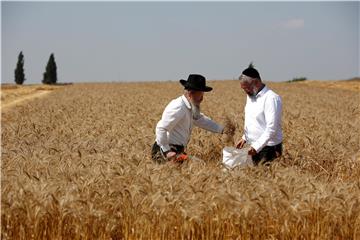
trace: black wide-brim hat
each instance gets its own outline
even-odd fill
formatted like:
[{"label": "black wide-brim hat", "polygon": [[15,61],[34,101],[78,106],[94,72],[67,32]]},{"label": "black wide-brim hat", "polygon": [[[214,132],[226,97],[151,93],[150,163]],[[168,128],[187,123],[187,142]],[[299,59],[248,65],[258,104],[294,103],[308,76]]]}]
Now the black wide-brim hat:
[{"label": "black wide-brim hat", "polygon": [[206,79],[202,75],[196,74],[190,74],[187,80],[185,80],[181,79],[180,82],[184,87],[185,89],[190,90],[200,91],[204,92],[208,92],[212,90],[212,87],[206,86]]}]

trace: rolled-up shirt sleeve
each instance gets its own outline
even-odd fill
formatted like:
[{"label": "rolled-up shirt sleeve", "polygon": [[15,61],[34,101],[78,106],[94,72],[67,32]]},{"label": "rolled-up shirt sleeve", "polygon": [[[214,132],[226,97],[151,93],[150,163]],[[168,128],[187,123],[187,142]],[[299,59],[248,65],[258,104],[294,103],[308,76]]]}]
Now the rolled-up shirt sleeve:
[{"label": "rolled-up shirt sleeve", "polygon": [[173,127],[184,117],[185,113],[182,109],[182,107],[180,106],[173,107],[169,105],[164,111],[161,119],[158,123],[156,127],[156,141],[163,151],[165,152],[170,150],[169,141],[167,133],[172,130]]},{"label": "rolled-up shirt sleeve", "polygon": [[272,97],[268,99],[266,99],[264,113],[265,116],[266,126],[264,133],[262,134],[258,140],[251,144],[251,146],[255,149],[257,153],[263,149],[271,138],[274,137],[275,133],[276,133],[276,129],[280,128],[281,123],[282,111],[282,106],[281,99],[278,95],[277,97]]},{"label": "rolled-up shirt sleeve", "polygon": [[212,132],[217,133],[222,133],[222,132],[224,128],[223,126],[218,124],[214,121],[202,113],[201,112],[201,116],[198,120],[194,120],[194,125],[196,126]]}]

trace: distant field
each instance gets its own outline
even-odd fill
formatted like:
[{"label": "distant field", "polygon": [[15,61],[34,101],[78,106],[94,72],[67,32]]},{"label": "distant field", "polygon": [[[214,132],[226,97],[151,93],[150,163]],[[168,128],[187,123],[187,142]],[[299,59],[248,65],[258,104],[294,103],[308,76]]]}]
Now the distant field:
[{"label": "distant field", "polygon": [[[26,93],[18,92],[26,87],[14,88],[2,86],[2,123],[1,239],[360,239],[360,100],[359,81],[330,82],[306,82],[296,83],[268,83],[283,99],[284,155],[269,167],[259,167],[223,171],[220,163],[222,147],[229,145],[227,137],[195,129],[187,152],[200,158],[204,162],[189,162],[182,165],[173,164],[157,165],[150,160],[150,149],[155,139],[154,128],[168,102],[183,93],[179,83],[167,82],[162,83],[76,84],[57,88],[42,97],[29,98],[8,106],[26,95],[40,91],[36,85]],[[243,111],[246,98],[237,81],[212,81],[208,83],[215,90],[205,95],[201,111],[222,124],[227,117],[237,127],[233,142],[241,137],[243,124]]]},{"label": "distant field", "polygon": [[302,82],[301,83],[313,86],[325,88],[331,88],[348,90],[360,92],[360,78],[356,78],[352,79],[343,81],[314,81],[310,80]]},{"label": "distant field", "polygon": [[24,101],[30,100],[37,97],[42,96],[60,87],[61,86],[53,86],[36,84],[32,85],[24,85],[6,84],[2,84],[1,87],[1,105],[2,109],[10,107],[23,102]]}]

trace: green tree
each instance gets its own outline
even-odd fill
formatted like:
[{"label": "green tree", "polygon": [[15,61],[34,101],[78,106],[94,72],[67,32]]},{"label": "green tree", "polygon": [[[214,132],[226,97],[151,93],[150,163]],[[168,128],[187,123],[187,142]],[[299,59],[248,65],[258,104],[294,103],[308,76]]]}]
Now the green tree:
[{"label": "green tree", "polygon": [[24,66],[24,56],[22,52],[23,51],[21,51],[18,57],[18,59],[15,71],[15,83],[21,85],[25,81]]},{"label": "green tree", "polygon": [[44,72],[43,77],[42,83],[45,84],[56,84],[57,80],[57,68],[53,52],[52,54],[51,54],[46,67],[46,71]]}]

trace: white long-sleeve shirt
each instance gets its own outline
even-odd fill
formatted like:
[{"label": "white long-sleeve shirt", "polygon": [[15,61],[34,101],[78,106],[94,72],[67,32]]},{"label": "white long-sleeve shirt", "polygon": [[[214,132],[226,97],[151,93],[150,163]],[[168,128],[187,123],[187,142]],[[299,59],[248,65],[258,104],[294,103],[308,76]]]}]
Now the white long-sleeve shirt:
[{"label": "white long-sleeve shirt", "polygon": [[245,109],[245,113],[244,134],[242,138],[248,142],[256,151],[257,153],[262,150],[266,146],[274,146],[282,142],[283,138],[281,125],[282,109],[282,102],[281,97],[271,90],[266,86],[254,97],[247,96],[247,99]]},{"label": "white long-sleeve shirt", "polygon": [[217,133],[221,133],[223,131],[223,127],[212,120],[208,117],[201,113],[201,117],[197,120],[193,119],[191,108],[191,105],[186,97],[183,95],[171,101],[166,107],[162,115],[161,120],[157,123],[156,130],[156,141],[163,151],[165,152],[170,150],[170,144],[179,145],[186,147],[189,141],[193,126],[194,125],[209,131]]}]

